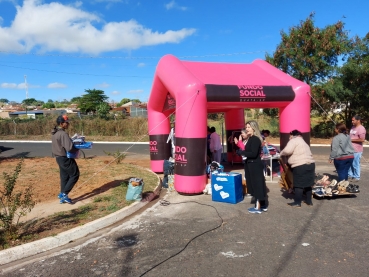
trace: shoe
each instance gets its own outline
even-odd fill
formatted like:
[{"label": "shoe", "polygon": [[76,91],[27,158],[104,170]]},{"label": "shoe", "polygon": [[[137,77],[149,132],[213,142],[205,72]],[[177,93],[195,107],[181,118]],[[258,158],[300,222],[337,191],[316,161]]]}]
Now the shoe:
[{"label": "shoe", "polygon": [[288,203],[286,204],[292,207],[301,208],[301,204],[294,202],[290,203]]},{"label": "shoe", "polygon": [[72,200],[68,197],[69,196],[63,193],[61,198],[60,199],[60,204],[68,203],[69,204],[73,204]]},{"label": "shoe", "polygon": [[251,208],[249,208],[248,211],[250,213],[257,214],[261,214],[262,212],[262,210],[261,209],[257,209],[253,207]]},{"label": "shoe", "polygon": [[59,193],[58,196],[59,200],[60,199],[63,197],[63,193]]},{"label": "shoe", "polygon": [[316,196],[323,197],[326,195],[325,190],[323,188],[320,188],[316,189],[314,193]]},{"label": "shoe", "polygon": [[261,206],[260,209],[261,211],[266,212],[267,212],[268,208],[268,206]]},{"label": "shoe", "polygon": [[359,182],[361,180],[359,179],[353,178],[349,181],[354,182]]},{"label": "shoe", "polygon": [[252,198],[252,195],[247,193],[244,195],[244,198]]},{"label": "shoe", "polygon": [[312,201],[311,203],[307,203],[306,201],[304,202],[307,206],[312,207],[313,205]]},{"label": "shoe", "polygon": [[329,185],[329,187],[333,187],[337,184],[337,180],[333,179]]}]

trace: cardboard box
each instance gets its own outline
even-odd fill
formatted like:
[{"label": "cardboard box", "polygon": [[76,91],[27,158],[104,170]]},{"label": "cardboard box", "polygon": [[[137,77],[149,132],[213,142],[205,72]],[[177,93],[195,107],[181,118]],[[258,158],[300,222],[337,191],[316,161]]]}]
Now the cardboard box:
[{"label": "cardboard box", "polygon": [[243,192],[242,178],[242,174],[230,172],[225,172],[211,175],[212,197],[213,201],[230,203],[235,204],[243,200],[244,195]]}]

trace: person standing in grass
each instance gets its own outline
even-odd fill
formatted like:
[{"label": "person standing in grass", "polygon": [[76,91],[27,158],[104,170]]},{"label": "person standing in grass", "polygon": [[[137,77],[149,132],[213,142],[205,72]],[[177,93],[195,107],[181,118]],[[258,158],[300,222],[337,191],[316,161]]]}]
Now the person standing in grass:
[{"label": "person standing in grass", "polygon": [[353,125],[350,131],[350,136],[353,146],[355,150],[354,156],[354,160],[351,167],[350,168],[348,173],[348,177],[351,178],[351,181],[359,181],[360,179],[360,161],[362,156],[363,150],[363,143],[365,140],[366,133],[366,129],[364,127],[361,123],[361,118],[359,115],[355,115],[352,119],[352,123]]},{"label": "person standing in grass", "polygon": [[75,148],[72,141],[69,136],[65,131],[69,126],[69,120],[66,115],[62,115],[57,118],[56,122],[58,125],[53,129],[52,134],[52,154],[56,157],[56,161],[59,167],[60,173],[60,185],[61,191],[58,196],[61,204],[66,203],[73,204],[72,200],[68,196],[68,195],[78,181],[80,174],[78,166],[74,158],[67,158],[67,152],[72,153],[77,153],[78,149]]}]

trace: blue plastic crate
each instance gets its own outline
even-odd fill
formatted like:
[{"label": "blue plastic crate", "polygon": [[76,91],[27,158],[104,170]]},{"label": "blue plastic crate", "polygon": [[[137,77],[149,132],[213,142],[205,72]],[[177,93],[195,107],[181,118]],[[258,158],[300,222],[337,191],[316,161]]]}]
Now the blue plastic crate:
[{"label": "blue plastic crate", "polygon": [[244,196],[243,193],[242,178],[242,174],[230,172],[225,172],[211,175],[212,197],[213,201],[230,203],[235,204],[243,200]]}]

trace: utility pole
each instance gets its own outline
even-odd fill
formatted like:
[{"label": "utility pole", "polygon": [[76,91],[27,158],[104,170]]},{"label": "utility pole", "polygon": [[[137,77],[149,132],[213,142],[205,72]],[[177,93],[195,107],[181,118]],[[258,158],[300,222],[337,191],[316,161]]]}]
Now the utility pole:
[{"label": "utility pole", "polygon": [[27,75],[24,75],[25,83],[26,95],[26,99],[28,99],[28,86],[26,78],[27,78]]}]

